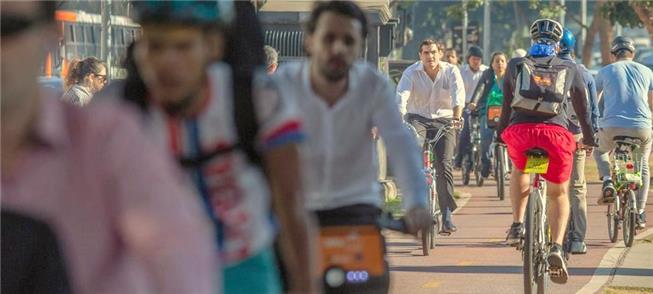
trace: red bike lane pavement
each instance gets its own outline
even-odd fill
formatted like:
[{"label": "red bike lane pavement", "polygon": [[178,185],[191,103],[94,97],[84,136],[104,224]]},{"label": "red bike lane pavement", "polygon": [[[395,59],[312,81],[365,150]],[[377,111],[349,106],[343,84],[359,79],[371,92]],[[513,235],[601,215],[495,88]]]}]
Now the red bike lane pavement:
[{"label": "red bike lane pavement", "polygon": [[[386,233],[391,274],[391,293],[523,293],[522,264],[521,252],[503,244],[507,230],[512,221],[510,202],[507,198],[501,202],[496,196],[495,181],[487,181],[483,187],[470,186],[466,187],[457,186],[456,190],[462,192],[463,197],[458,201],[467,203],[454,214],[454,219],[459,231],[448,237],[437,236],[437,247],[431,251],[429,256],[423,256],[419,243],[413,237],[394,233]],[[597,269],[607,251],[615,245],[608,240],[606,213],[606,206],[595,205],[600,191],[600,184],[589,184],[588,189],[588,228],[586,240],[588,247],[588,253],[584,255],[572,255],[568,263],[570,275],[568,283],[564,285],[550,283],[550,293],[578,293],[591,280],[594,275],[609,277],[614,270],[610,267]],[[648,215],[653,215],[653,197],[649,197],[647,208]],[[621,230],[617,244],[623,244]]]}]

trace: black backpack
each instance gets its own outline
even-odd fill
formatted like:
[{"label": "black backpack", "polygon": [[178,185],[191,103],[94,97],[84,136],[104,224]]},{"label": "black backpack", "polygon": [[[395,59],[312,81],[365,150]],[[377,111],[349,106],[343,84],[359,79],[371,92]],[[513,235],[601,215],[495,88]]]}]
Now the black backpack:
[{"label": "black backpack", "polygon": [[567,86],[568,75],[575,73],[563,63],[564,61],[555,57],[550,58],[547,62],[538,62],[530,57],[526,57],[521,64],[517,65],[518,71],[511,106],[515,111],[534,116],[543,116],[550,117],[558,115],[564,111],[567,94]]}]

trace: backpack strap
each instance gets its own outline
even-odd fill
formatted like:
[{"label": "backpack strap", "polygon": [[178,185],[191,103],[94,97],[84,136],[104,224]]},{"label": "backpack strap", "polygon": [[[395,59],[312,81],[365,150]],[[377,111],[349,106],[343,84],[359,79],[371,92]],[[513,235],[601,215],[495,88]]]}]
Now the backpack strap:
[{"label": "backpack strap", "polygon": [[237,147],[241,149],[246,155],[251,164],[258,166],[262,166],[262,160],[260,155],[256,148],[255,144],[259,129],[259,124],[258,122],[253,99],[253,72],[245,73],[238,73],[232,69],[233,77],[233,94],[234,116],[238,139]]}]

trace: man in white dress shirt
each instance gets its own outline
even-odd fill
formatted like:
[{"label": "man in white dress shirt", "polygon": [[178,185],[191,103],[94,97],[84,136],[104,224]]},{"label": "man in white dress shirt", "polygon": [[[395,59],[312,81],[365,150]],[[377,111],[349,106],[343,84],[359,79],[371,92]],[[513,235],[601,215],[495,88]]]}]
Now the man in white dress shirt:
[{"label": "man in white dress shirt", "polygon": [[[443,47],[434,41],[427,38],[420,45],[420,62],[413,65],[405,70],[397,87],[398,100],[401,101],[401,113],[405,114],[404,119],[417,129],[418,134],[425,134],[428,139],[434,138],[440,129],[447,125],[453,124],[456,128],[460,128],[461,116],[465,101],[465,87],[459,70],[456,66],[440,61],[443,51]],[[456,145],[456,135],[454,130],[444,130],[444,135],[434,146],[433,151],[435,155],[434,167],[436,171],[437,193],[442,215],[443,226],[441,234],[448,235],[456,231],[457,227],[453,224],[452,213],[457,207],[454,197],[453,168],[453,156]]]},{"label": "man in white dress shirt", "polygon": [[305,61],[283,64],[276,73],[283,95],[296,101],[300,110],[307,139],[301,151],[307,209],[316,212],[320,225],[325,225],[329,219],[364,221],[372,224],[377,222],[383,203],[377,178],[378,166],[374,158],[375,143],[371,135],[371,128],[377,127],[386,144],[390,160],[395,168],[396,177],[403,192],[403,202],[408,230],[414,233],[432,223],[426,207],[426,184],[421,170],[419,152],[414,140],[403,124],[396,104],[393,87],[389,80],[363,61],[359,60],[367,31],[364,13],[355,3],[347,1],[317,2],[306,26],[305,47],[310,57]]}]

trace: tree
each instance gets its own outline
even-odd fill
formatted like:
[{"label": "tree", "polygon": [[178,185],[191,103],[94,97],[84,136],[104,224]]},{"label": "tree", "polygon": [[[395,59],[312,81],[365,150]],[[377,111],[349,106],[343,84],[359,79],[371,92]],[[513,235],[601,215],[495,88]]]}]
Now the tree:
[{"label": "tree", "polygon": [[641,22],[649,33],[651,39],[653,40],[653,1],[635,1],[631,0],[630,5]]}]

